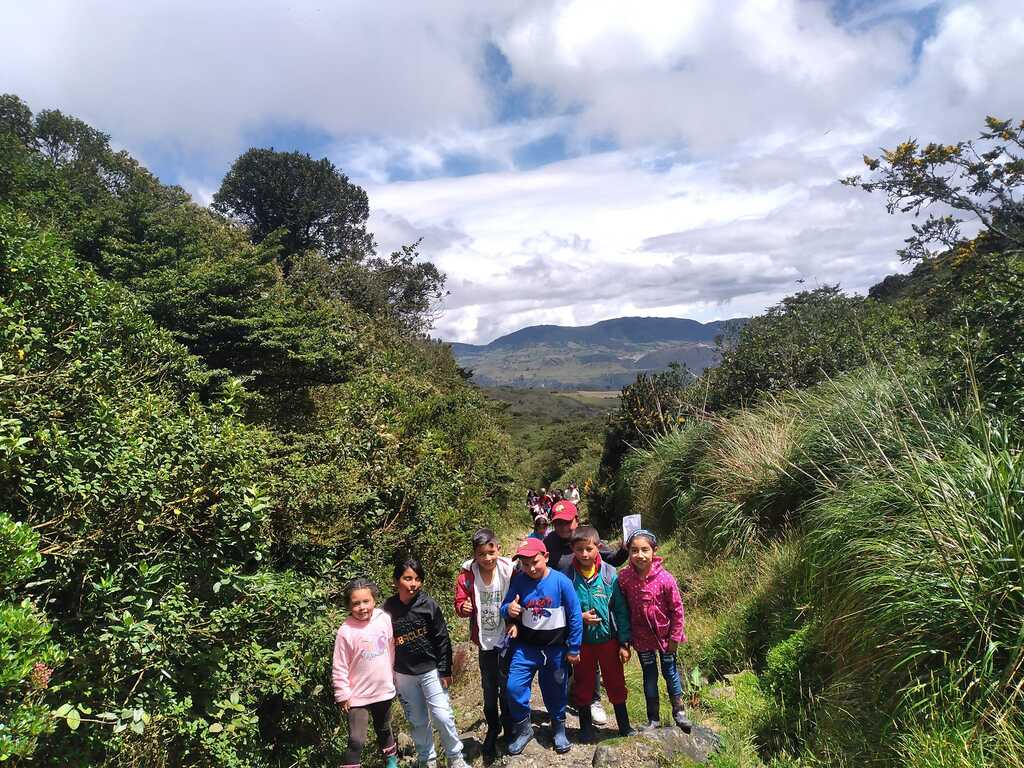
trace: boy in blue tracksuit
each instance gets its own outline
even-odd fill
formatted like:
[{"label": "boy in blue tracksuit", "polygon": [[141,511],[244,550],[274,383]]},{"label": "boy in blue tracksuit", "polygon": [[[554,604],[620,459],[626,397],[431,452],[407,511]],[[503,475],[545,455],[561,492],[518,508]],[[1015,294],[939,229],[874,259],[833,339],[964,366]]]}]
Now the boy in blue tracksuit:
[{"label": "boy in blue tracksuit", "polygon": [[513,574],[508,590],[500,610],[504,619],[516,624],[517,634],[511,645],[511,657],[506,690],[510,719],[514,723],[512,740],[508,744],[508,754],[520,754],[533,735],[530,719],[530,702],[533,677],[538,673],[543,701],[552,721],[554,747],[561,754],[571,749],[565,731],[565,716],[568,677],[566,665],[579,663],[583,630],[582,615],[579,601],[571,581],[562,574],[548,567],[548,552],[544,542],[538,539],[528,539],[515,551],[521,570]]}]

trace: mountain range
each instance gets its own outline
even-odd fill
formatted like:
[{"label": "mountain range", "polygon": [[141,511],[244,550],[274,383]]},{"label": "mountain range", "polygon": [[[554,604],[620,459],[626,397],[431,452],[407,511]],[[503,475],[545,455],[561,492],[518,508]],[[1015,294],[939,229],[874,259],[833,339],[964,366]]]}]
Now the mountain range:
[{"label": "mountain range", "polygon": [[715,341],[743,323],[744,318],[702,323],[690,319],[654,317],[622,317],[580,327],[541,325],[527,327],[498,338],[486,345],[449,343],[460,366],[473,371],[473,380],[481,386],[537,387],[559,389],[617,389],[633,381],[638,373],[663,370],[673,363],[680,363],[696,374],[718,363]]}]

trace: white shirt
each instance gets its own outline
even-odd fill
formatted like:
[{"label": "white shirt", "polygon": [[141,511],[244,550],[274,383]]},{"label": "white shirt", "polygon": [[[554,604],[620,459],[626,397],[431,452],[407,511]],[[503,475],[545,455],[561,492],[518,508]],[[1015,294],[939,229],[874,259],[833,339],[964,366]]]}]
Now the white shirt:
[{"label": "white shirt", "polygon": [[472,567],[477,611],[477,616],[480,646],[481,650],[491,650],[500,642],[505,633],[505,623],[500,614],[500,606],[508,587],[509,578],[502,578],[498,568],[493,573],[490,585],[485,583],[475,562]]}]

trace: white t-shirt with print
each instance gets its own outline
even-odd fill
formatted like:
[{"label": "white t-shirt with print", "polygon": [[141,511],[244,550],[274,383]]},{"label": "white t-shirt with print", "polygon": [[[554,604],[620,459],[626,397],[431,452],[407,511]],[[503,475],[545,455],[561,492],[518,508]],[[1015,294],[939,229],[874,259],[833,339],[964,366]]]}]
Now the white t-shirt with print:
[{"label": "white t-shirt with print", "polygon": [[482,650],[490,650],[497,646],[505,633],[505,624],[500,614],[500,606],[508,587],[508,579],[502,579],[497,569],[493,573],[490,585],[485,583],[475,562],[472,567],[477,601],[477,615],[480,645]]}]

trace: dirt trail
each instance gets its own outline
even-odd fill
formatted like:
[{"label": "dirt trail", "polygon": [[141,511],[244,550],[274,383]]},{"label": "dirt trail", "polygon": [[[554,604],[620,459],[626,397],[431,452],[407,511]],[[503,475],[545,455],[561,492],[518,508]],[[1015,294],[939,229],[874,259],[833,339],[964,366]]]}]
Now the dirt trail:
[{"label": "dirt trail", "polygon": [[662,727],[652,734],[620,739],[611,712],[608,727],[597,728],[598,739],[596,744],[579,744],[578,718],[571,711],[567,714],[566,727],[573,748],[567,753],[560,755],[554,751],[547,714],[543,708],[539,688],[534,684],[532,718],[535,736],[521,756],[506,756],[502,750],[498,759],[489,764],[484,762],[479,750],[487,728],[482,718],[482,704],[476,648],[469,642],[457,644],[456,653],[456,682],[451,691],[452,702],[465,747],[466,760],[475,766],[491,765],[512,768],[571,768],[625,766],[639,768],[662,766],[684,756],[698,763],[704,763],[718,741],[714,732],[702,726],[695,726],[692,735],[687,735],[675,727]]}]

